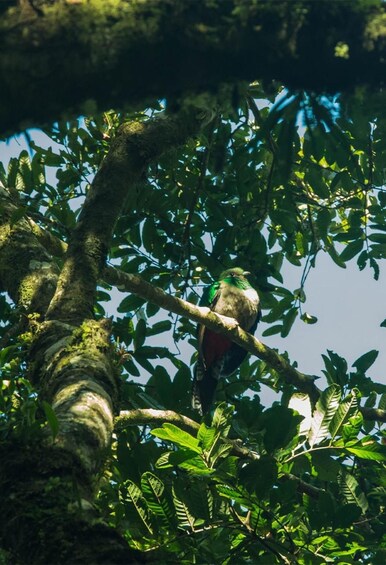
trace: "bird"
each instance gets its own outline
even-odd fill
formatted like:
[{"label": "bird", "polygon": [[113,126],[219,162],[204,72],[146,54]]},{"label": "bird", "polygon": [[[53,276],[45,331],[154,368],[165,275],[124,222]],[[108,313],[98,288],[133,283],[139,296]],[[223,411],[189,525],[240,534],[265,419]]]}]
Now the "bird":
[{"label": "bird", "polygon": [[[200,323],[197,329],[198,351],[198,358],[194,371],[193,383],[192,406],[202,415],[210,411],[219,379],[230,375],[240,366],[247,354],[246,350],[233,342],[227,337],[208,329]],[[221,273],[220,278],[206,288],[200,302],[200,306],[208,306],[212,311],[225,316],[234,318],[243,330],[254,333],[261,316],[260,300],[257,292],[248,281],[247,276],[251,274],[240,267],[234,267]]]}]

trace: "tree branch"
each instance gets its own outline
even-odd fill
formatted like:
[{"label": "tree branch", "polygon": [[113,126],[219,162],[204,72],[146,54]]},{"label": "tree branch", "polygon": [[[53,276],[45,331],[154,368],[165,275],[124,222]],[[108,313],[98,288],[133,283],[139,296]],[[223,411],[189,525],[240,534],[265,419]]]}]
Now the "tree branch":
[{"label": "tree branch", "polygon": [[196,433],[200,427],[200,424],[193,420],[185,416],[171,410],[142,409],[122,410],[115,421],[115,429],[120,430],[132,425],[162,425],[165,421],[179,426],[186,431]]},{"label": "tree branch", "polygon": [[152,285],[138,276],[121,272],[108,266],[103,273],[103,278],[107,283],[115,285],[121,290],[129,291],[169,311],[179,315],[187,317],[195,322],[203,324],[211,330],[224,335],[251,353],[263,360],[289,383],[297,387],[300,391],[308,394],[312,401],[316,401],[321,393],[314,383],[315,377],[303,374],[290,365],[285,359],[274,350],[265,345],[253,336],[244,330],[232,319],[221,316],[207,308],[197,306],[166,293],[161,289]]},{"label": "tree branch", "polygon": [[[233,319],[221,316],[204,307],[200,307],[166,293],[161,289],[152,285],[138,276],[122,272],[108,265],[103,272],[103,279],[109,284],[116,286],[121,290],[132,292],[154,304],[178,315],[185,316],[191,320],[204,325],[213,331],[225,335],[252,354],[265,362],[281,376],[285,382],[293,385],[300,391],[308,394],[312,402],[316,404],[321,392],[314,382],[316,377],[304,374],[296,369],[281,355],[238,326]],[[359,409],[365,419],[386,422],[386,410],[361,407]]]},{"label": "tree branch", "polygon": [[116,222],[125,207],[135,207],[137,198],[136,186],[150,162],[158,158],[169,149],[181,144],[198,131],[203,122],[202,117],[198,117],[199,112],[195,109],[192,111],[182,111],[172,116],[162,116],[143,122],[129,122],[121,125],[99,170],[95,176],[88,193],[76,226],[72,234],[65,260],[58,283],[56,292],[47,313],[47,319],[55,319],[79,325],[84,319],[92,318],[97,286],[110,244]]},{"label": "tree branch", "polygon": [[[215,328],[221,332],[227,328],[223,323],[222,318],[217,317],[214,328],[207,318],[207,310],[193,305],[183,300],[167,294],[162,290],[145,281],[138,276],[125,273],[108,265],[103,272],[104,281],[123,290],[136,294],[165,309],[206,325],[216,332]],[[261,359],[277,371],[276,366],[279,357],[280,362],[279,367],[288,378],[288,366],[290,373],[289,382],[302,391],[308,394],[308,390],[304,390],[300,387],[310,388],[314,402],[319,397],[320,391],[313,382],[315,377],[305,375],[295,369],[281,356],[276,352],[263,344],[251,335],[252,339],[247,341],[251,348],[247,350]],[[40,242],[47,245],[47,250],[54,253],[55,249],[59,256],[63,255],[67,248],[66,244],[53,236],[47,238],[44,234],[44,229],[33,230]],[[386,423],[386,410],[364,407],[359,407],[364,419]],[[237,342],[233,337],[234,328],[230,328],[226,335],[244,347],[244,342]],[[248,334],[239,328],[241,335]],[[272,359],[276,365],[271,365]]]},{"label": "tree branch", "polygon": [[116,0],[77,2],[53,2],[49,0],[39,0],[39,10],[24,11],[29,2],[9,2],[10,8],[1,8],[0,42],[2,47],[0,57],[0,120],[2,132],[56,120],[62,116],[86,114],[98,108],[122,107],[148,99],[164,98],[175,99],[186,93],[218,90],[220,84],[259,80],[279,80],[291,87],[323,91],[351,90],[356,84],[367,84],[373,87],[384,83],[386,52],[383,21],[385,6],[382,1],[338,2],[308,0],[267,2],[241,2],[237,0],[197,0],[190,2],[171,0],[143,0],[139,2]]},{"label": "tree branch", "polygon": [[[174,424],[195,436],[196,436],[201,424],[189,418],[171,410],[141,409],[134,409],[122,411],[115,421],[115,427],[116,431],[120,431],[128,426],[135,425],[159,426],[166,422]],[[297,483],[298,491],[308,495],[312,498],[316,499],[325,491],[304,481],[292,474],[288,473],[281,476],[281,481],[290,480]],[[221,437],[223,442],[232,445],[232,453],[237,456],[243,459],[250,459],[255,460],[259,458],[259,455],[253,451],[241,445],[238,440],[232,440],[228,438]]]},{"label": "tree branch", "polygon": [[1,205],[0,224],[0,291],[6,291],[23,314],[34,312],[43,316],[55,291],[58,278],[58,268],[53,262],[44,245],[41,234],[31,233],[31,225],[25,217],[20,218],[17,222],[12,221],[18,209],[8,190],[0,183],[0,201]]},{"label": "tree branch", "polygon": [[[117,431],[131,425],[140,425],[159,426],[166,422],[178,425],[183,429],[196,436],[201,424],[189,418],[171,410],[141,409],[134,409],[132,410],[122,411],[115,421],[115,427]],[[232,452],[236,455],[242,458],[246,458],[254,460],[259,458],[258,454],[241,445],[238,440],[233,440],[228,438],[222,437],[223,442],[232,446]]]}]

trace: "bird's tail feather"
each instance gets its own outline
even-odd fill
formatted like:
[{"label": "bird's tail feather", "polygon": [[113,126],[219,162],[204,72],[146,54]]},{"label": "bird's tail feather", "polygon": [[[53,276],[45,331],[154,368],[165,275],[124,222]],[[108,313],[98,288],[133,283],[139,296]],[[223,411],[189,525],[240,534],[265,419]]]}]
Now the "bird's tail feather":
[{"label": "bird's tail feather", "polygon": [[218,377],[221,372],[221,367],[216,364],[207,369],[199,361],[195,367],[193,380],[192,401],[192,407],[198,410],[201,415],[206,414],[210,409],[213,402],[218,381]]}]

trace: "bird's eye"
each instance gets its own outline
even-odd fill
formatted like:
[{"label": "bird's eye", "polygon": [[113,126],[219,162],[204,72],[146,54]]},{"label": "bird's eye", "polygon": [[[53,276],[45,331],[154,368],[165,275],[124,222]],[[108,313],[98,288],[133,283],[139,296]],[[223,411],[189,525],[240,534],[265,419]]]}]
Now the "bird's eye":
[{"label": "bird's eye", "polygon": [[231,277],[235,277],[236,276],[234,272],[231,272],[230,275]]}]

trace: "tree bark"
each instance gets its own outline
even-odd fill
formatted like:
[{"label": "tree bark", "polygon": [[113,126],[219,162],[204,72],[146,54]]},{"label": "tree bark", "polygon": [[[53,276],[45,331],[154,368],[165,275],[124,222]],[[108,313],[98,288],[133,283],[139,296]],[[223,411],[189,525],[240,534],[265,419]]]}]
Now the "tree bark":
[{"label": "tree bark", "polygon": [[1,186],[0,195],[2,211],[0,218],[0,290],[8,292],[20,312],[23,349],[27,350],[28,374],[41,398],[52,406],[51,432],[47,429],[30,431],[28,427],[21,433],[10,426],[9,439],[0,445],[0,511],[4,519],[0,520],[0,539],[15,561],[25,563],[136,563],[137,558],[120,535],[102,522],[93,506],[93,501],[110,447],[119,401],[118,371],[110,335],[111,320],[93,320],[96,285],[101,277],[115,224],[124,206],[130,205],[135,197],[134,187],[147,165],[172,147],[179,145],[198,130],[202,122],[193,111],[167,118],[159,118],[140,124],[124,124],[117,135],[105,160],[91,186],[68,246],[57,244],[55,250],[65,252],[64,263],[60,273],[41,241],[52,243],[54,238],[42,237],[42,230],[26,217],[17,215],[19,203]]},{"label": "tree bark", "polygon": [[1,11],[0,36],[0,132],[4,133],[82,113],[88,114],[111,107],[122,108],[155,99],[165,98],[174,103],[182,96],[205,91],[218,92],[221,84],[229,84],[228,95],[238,81],[277,80],[291,88],[333,92],[352,89],[359,84],[377,87],[383,84],[386,76],[386,7],[381,0],[345,1],[281,0],[273,2],[252,2],[241,0],[158,0],[134,1],[120,0],[77,2],[52,2],[48,0],[36,0],[32,2],[6,2]]}]

